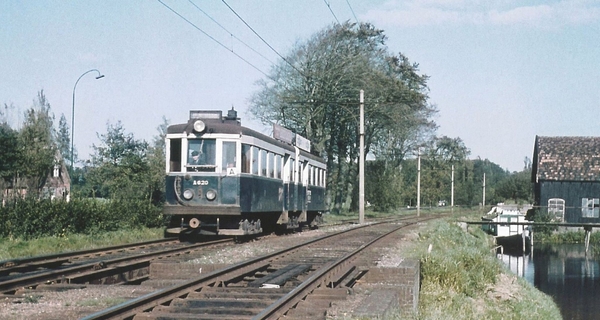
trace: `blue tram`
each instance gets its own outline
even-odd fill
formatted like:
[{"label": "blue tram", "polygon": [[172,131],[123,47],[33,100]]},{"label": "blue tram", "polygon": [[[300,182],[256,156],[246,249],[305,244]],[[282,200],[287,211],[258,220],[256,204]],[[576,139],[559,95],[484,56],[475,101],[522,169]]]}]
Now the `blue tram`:
[{"label": "blue tram", "polygon": [[240,236],[299,228],[304,225],[315,227],[322,219],[321,215],[326,209],[325,181],[326,177],[326,164],[321,158],[310,153],[310,142],[300,136],[280,127],[273,128],[276,139],[242,126],[236,111],[232,109],[224,117],[221,111],[190,111],[190,117],[187,123],[168,126],[166,140],[166,200],[163,213],[171,218],[167,230],[167,234],[181,234],[231,235]]}]

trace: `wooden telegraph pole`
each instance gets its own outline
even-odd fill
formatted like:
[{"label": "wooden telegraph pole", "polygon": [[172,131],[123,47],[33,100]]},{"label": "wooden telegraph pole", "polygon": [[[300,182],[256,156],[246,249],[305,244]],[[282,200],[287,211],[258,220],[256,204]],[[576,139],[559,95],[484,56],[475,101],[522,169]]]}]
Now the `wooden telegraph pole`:
[{"label": "wooden telegraph pole", "polygon": [[364,90],[360,90],[360,126],[359,130],[360,142],[359,148],[360,146],[359,167],[359,224],[364,224],[364,207],[365,203],[364,198],[365,194],[364,185],[364,163],[365,159],[364,150]]}]

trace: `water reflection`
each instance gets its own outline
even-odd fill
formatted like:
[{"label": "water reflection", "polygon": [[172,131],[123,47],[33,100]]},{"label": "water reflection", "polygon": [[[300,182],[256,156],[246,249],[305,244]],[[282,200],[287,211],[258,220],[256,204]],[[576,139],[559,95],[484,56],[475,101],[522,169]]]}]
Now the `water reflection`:
[{"label": "water reflection", "polygon": [[533,284],[540,290],[553,297],[560,308],[564,319],[594,319],[600,316],[600,305],[598,301],[600,297],[600,265],[597,257],[590,254],[586,256],[584,244],[536,244],[531,254],[524,256],[515,256],[505,255],[502,259],[513,272],[523,277],[529,282]]}]

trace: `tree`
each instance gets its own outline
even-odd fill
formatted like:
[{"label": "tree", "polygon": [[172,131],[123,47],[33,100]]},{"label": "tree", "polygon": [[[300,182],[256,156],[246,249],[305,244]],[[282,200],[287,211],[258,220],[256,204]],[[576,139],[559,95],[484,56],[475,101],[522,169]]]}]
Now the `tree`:
[{"label": "tree", "polygon": [[101,197],[113,199],[151,199],[151,194],[148,183],[149,169],[147,159],[148,143],[142,140],[136,140],[131,133],[126,133],[121,121],[114,125],[107,124],[107,133],[99,135],[101,142],[99,146],[93,145],[94,152],[88,174],[86,176],[86,186],[83,191],[93,197]]},{"label": "tree", "polygon": [[64,161],[70,160],[72,155],[71,156],[70,143],[71,143],[69,125],[68,127],[67,121],[63,113],[59,121],[59,126],[56,137],[56,141],[57,147],[60,153],[63,160]]},{"label": "tree", "polygon": [[0,153],[0,190],[5,190],[8,186],[13,185],[16,180],[18,172],[18,164],[20,156],[20,151],[18,141],[18,132],[9,127],[7,123],[0,123],[0,150],[2,150]]},{"label": "tree", "polygon": [[531,181],[531,166],[526,164],[522,172],[514,172],[499,182],[496,191],[499,198],[504,199],[511,199],[515,203],[519,204],[522,202],[533,203],[533,184]]},{"label": "tree", "polygon": [[424,205],[436,205],[439,200],[447,200],[451,198],[452,166],[459,167],[466,161],[470,152],[463,142],[460,138],[450,138],[446,136],[436,137],[424,146],[423,151],[421,177],[421,194]]},{"label": "tree", "polygon": [[35,195],[40,193],[46,179],[56,163],[56,155],[57,149],[54,142],[54,132],[53,123],[54,117],[50,111],[50,105],[45,96],[42,89],[38,94],[37,100],[34,100],[34,105],[25,112],[25,121],[19,133],[20,160],[18,164],[22,181],[28,189],[28,195]]},{"label": "tree", "polygon": [[151,200],[153,204],[158,204],[163,202],[165,189],[165,160],[166,156],[165,141],[167,129],[169,123],[167,119],[163,117],[163,122],[157,129],[159,135],[154,137],[153,145],[149,148],[147,160],[150,172],[148,181],[152,196],[150,200]]},{"label": "tree", "polygon": [[418,74],[418,65],[412,63],[402,54],[396,56],[387,52],[384,33],[367,23],[356,24],[344,23],[331,26],[318,33],[306,42],[297,44],[290,54],[271,70],[267,80],[258,81],[260,89],[252,96],[250,111],[265,124],[274,122],[286,127],[310,139],[316,152],[326,158],[328,167],[328,190],[334,211],[340,209],[349,197],[353,208],[357,208],[358,200],[358,94],[361,89],[366,91],[365,108],[366,127],[365,136],[365,149],[367,153],[372,148],[377,158],[384,160],[392,157],[396,162],[390,166],[397,166],[410,146],[424,137],[436,126],[430,119],[437,109],[427,103],[427,76]]}]

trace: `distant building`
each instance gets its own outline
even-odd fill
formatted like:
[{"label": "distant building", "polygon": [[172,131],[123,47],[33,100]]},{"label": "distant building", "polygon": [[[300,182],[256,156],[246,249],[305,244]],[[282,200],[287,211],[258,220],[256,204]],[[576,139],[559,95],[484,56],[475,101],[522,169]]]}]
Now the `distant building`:
[{"label": "distant building", "polygon": [[70,176],[68,170],[64,161],[59,152],[58,151],[55,157],[55,164],[52,171],[48,176],[42,188],[42,198],[49,198],[53,200],[58,199],[69,201],[70,199]]},{"label": "distant building", "polygon": [[556,217],[556,221],[575,223],[600,223],[600,137],[550,137],[536,136],[534,150],[532,168],[532,181],[534,185],[534,193],[535,205],[547,210]]},{"label": "distant building", "polygon": [[[55,160],[55,164],[49,174],[43,181],[43,185],[41,189],[40,197],[44,199],[61,200],[70,201],[70,178],[68,169],[59,152],[56,153]],[[19,180],[10,182],[8,186],[1,186],[2,193],[0,196],[2,200],[2,204],[3,206],[6,200],[14,197],[23,198],[28,194],[28,189]]]}]

